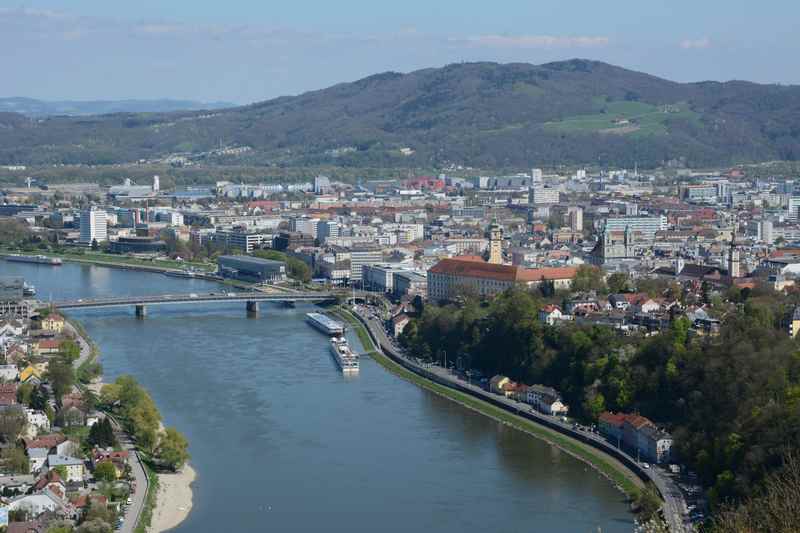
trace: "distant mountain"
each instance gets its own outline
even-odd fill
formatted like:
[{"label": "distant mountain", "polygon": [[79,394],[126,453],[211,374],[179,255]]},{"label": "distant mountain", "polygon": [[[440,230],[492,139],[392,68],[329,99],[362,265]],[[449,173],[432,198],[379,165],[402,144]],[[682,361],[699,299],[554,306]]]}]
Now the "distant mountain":
[{"label": "distant mountain", "polygon": [[52,117],[33,121],[15,113],[0,114],[0,163],[111,163],[158,157],[175,152],[206,152],[220,146],[250,146],[252,151],[208,155],[207,161],[290,166],[333,164],[344,166],[435,167],[451,163],[487,168],[524,168],[565,163],[654,166],[680,159],[691,167],[777,159],[792,160],[800,159],[800,86],[762,85],[742,81],[678,83],[599,62],[578,59],[541,65],[521,64],[467,63],[420,70],[406,74],[388,72],[296,96],[283,97],[247,106],[205,112],[183,111],[170,113],[120,114],[84,117]]},{"label": "distant mountain", "polygon": [[236,104],[225,102],[200,102],[185,100],[162,99],[154,100],[122,100],[70,101],[46,101],[21,97],[12,97],[4,98],[0,97],[0,112],[13,112],[32,117],[54,116],[58,115],[75,116],[117,113],[166,112],[179,111],[206,110],[235,107]]}]

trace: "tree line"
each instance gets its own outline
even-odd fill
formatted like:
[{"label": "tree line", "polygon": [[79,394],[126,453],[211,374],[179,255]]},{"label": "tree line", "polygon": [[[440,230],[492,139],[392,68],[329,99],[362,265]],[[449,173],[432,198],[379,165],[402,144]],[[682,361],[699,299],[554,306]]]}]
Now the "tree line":
[{"label": "tree line", "polygon": [[798,447],[800,436],[800,353],[797,342],[784,333],[782,318],[799,297],[766,296],[727,303],[720,334],[715,337],[693,335],[688,318],[676,316],[668,329],[652,337],[622,337],[609,327],[570,323],[552,327],[538,321],[538,312],[544,301],[540,293],[514,287],[487,303],[468,298],[461,306],[426,306],[421,315],[407,326],[400,340],[415,356],[428,360],[454,362],[481,371],[487,378],[498,373],[528,384],[541,383],[558,389],[575,417],[593,422],[602,411],[637,412],[672,431],[679,460],[698,473],[714,506],[735,502],[752,492],[768,473],[781,468],[784,456]]}]

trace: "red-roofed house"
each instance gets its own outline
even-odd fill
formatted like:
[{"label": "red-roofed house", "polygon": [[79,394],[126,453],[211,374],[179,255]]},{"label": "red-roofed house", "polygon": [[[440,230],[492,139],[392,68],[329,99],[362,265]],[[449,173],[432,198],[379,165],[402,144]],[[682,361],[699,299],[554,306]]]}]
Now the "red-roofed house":
[{"label": "red-roofed house", "polygon": [[483,297],[496,295],[518,284],[530,287],[537,286],[544,282],[552,282],[556,289],[569,288],[578,269],[572,267],[528,269],[516,266],[488,263],[474,256],[461,256],[441,260],[428,271],[428,298],[432,300],[450,300],[465,292],[471,292]]}]

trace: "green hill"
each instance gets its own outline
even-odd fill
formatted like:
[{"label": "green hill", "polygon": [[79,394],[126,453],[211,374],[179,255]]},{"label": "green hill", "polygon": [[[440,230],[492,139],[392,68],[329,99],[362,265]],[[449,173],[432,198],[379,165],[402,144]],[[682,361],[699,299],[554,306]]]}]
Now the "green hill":
[{"label": "green hill", "polygon": [[[126,113],[84,117],[53,117],[33,120],[14,113],[0,113],[0,164],[114,163],[159,157],[174,152],[200,152],[226,145],[250,146],[254,150],[235,156],[209,156],[210,163],[293,166],[334,164],[344,166],[436,167],[451,163],[483,167],[512,167],[547,166],[563,163],[655,166],[679,158],[691,167],[768,160],[795,160],[800,158],[800,86],[762,85],[739,81],[726,82],[678,83],[599,62],[578,59],[541,65],[481,63],[456,64],[402,74],[389,72],[291,97],[282,97],[248,106],[204,112]],[[401,148],[413,149],[412,155],[404,155]]]}]

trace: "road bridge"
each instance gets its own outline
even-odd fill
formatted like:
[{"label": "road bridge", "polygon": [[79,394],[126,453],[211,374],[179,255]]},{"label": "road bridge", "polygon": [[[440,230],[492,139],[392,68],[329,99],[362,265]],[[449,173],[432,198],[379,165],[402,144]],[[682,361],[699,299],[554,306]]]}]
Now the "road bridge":
[{"label": "road bridge", "polygon": [[327,292],[304,292],[270,293],[249,291],[245,292],[223,292],[149,295],[117,297],[77,299],[52,302],[46,305],[62,310],[91,309],[122,307],[135,307],[136,317],[143,318],[146,314],[147,307],[157,305],[182,305],[244,302],[248,313],[258,313],[260,302],[273,302],[291,304],[299,302],[317,303],[337,300],[337,295]]}]

